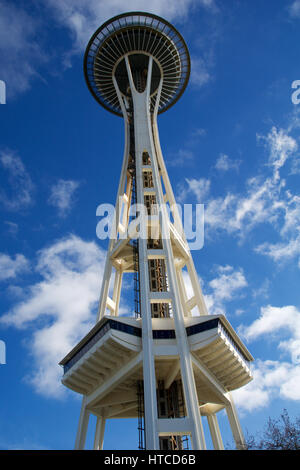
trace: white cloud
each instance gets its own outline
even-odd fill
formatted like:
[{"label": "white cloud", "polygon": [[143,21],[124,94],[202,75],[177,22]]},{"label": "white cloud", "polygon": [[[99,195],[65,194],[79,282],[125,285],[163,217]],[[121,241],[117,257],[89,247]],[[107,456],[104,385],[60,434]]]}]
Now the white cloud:
[{"label": "white cloud", "polygon": [[33,451],[40,450],[52,450],[46,446],[33,441],[32,440],[25,437],[22,440],[13,442],[8,442],[6,439],[0,440],[0,445],[1,449],[6,449],[10,451],[27,450],[35,450]]},{"label": "white cloud", "polygon": [[[249,384],[233,392],[235,402],[241,412],[249,412],[268,406],[273,399],[280,398],[287,400],[300,400],[300,368],[299,364],[300,338],[300,312],[293,306],[278,308],[270,306],[261,309],[261,316],[248,326],[241,326],[238,330],[242,336],[249,342],[259,339],[273,340],[277,342],[279,350],[290,358],[291,362],[278,360],[274,361],[256,359],[252,367],[253,379]],[[204,286],[205,300],[208,309],[211,314],[226,314],[226,303],[239,297],[248,283],[242,270],[227,265],[215,267],[217,276]],[[187,274],[184,275],[185,280],[190,297],[192,293]]]},{"label": "white cloud", "polygon": [[294,0],[292,4],[289,7],[289,12],[291,17],[294,18],[300,18],[300,0]]},{"label": "white cloud", "polygon": [[194,157],[194,156],[193,152],[187,149],[179,149],[176,153],[172,155],[173,156],[166,161],[167,165],[172,167],[181,166],[188,164],[193,161]]},{"label": "white cloud", "polygon": [[195,127],[194,129],[191,129],[186,137],[186,141],[188,142],[187,146],[182,148],[177,149],[174,153],[167,156],[167,166],[176,166],[177,164],[182,165],[191,163],[195,164],[195,158],[199,152],[199,143],[200,139],[202,139],[207,135],[207,131],[203,128],[199,127]]},{"label": "white cloud", "polygon": [[202,137],[206,135],[207,133],[207,131],[203,128],[196,128],[196,129],[192,131],[192,136],[195,137]]},{"label": "white cloud", "polygon": [[126,4],[120,0],[109,1],[107,0],[47,0],[48,6],[52,8],[55,14],[56,19],[70,30],[74,38],[74,49],[81,50],[85,48],[90,37],[103,22],[118,14],[130,11],[144,11],[156,14],[165,18],[170,21],[175,20],[185,20],[188,14],[194,6],[198,5],[203,7],[211,12],[216,12],[216,6],[214,0],[179,0],[175,2],[171,0],[166,0],[163,2],[160,0],[154,0],[150,3],[146,0],[127,0]]},{"label": "white cloud", "polygon": [[279,231],[281,238],[279,242],[275,243],[265,242],[256,247],[256,251],[273,259],[273,261],[283,263],[297,257],[300,268],[300,197],[296,195],[292,195],[290,191],[285,191],[285,201],[283,205],[284,216]]},{"label": "white cloud", "polygon": [[224,198],[220,197],[216,198],[211,198],[206,202],[205,209],[205,233],[209,237],[211,233],[220,230],[224,230],[230,233],[235,232],[239,232],[240,227],[235,218],[236,207],[238,203],[238,199],[236,195],[228,193]]},{"label": "white cloud", "polygon": [[29,269],[29,263],[27,259],[26,259],[24,255],[20,254],[15,255],[15,259],[3,253],[0,253],[0,281],[5,281],[5,280],[14,278],[20,273],[25,271]]},{"label": "white cloud", "polygon": [[228,155],[224,154],[220,154],[215,165],[215,168],[220,171],[224,171],[224,172],[232,169],[237,170],[238,170],[241,163],[241,160],[236,160],[230,159]]},{"label": "white cloud", "polygon": [[290,194],[290,191],[286,191],[285,196],[286,194],[286,203],[284,208],[285,210],[284,219],[284,223],[280,232],[282,236],[283,235],[287,235],[294,232],[296,230],[297,232],[300,225],[300,196]]},{"label": "white cloud", "polygon": [[300,401],[300,312],[295,306],[273,307],[271,305],[261,308],[261,316],[248,326],[240,326],[239,331],[240,335],[250,342],[260,339],[276,342],[280,351],[289,356],[290,362],[285,361],[255,360],[253,368],[253,381],[246,386],[234,392],[235,401],[239,408],[249,411],[262,407],[268,406],[271,400],[278,398]]},{"label": "white cloud", "polygon": [[234,218],[233,222],[240,232],[241,235],[261,223],[269,222],[270,223],[276,223],[285,205],[281,199],[281,190],[283,185],[276,183],[271,176],[264,179],[260,177],[254,177],[247,180],[247,192],[246,197],[236,198],[236,204]]},{"label": "white cloud", "polygon": [[256,360],[253,369],[253,381],[232,393],[236,406],[242,411],[250,412],[254,410],[268,406],[273,399],[279,398],[298,401],[300,398],[300,367],[286,362],[272,361],[268,360],[266,361]]},{"label": "white cloud", "polygon": [[[154,0],[150,3],[146,0],[129,0],[125,3],[120,0],[46,0],[43,6],[47,8],[45,17],[51,14],[56,22],[69,30],[72,41],[72,45],[64,55],[63,60],[65,66],[70,66],[70,57],[74,54],[83,52],[91,36],[101,24],[115,15],[129,11],[145,11],[159,15],[170,21],[185,21],[193,8],[200,7],[213,14],[219,12],[214,0],[179,0],[175,2],[171,0]],[[31,14],[25,7],[17,6],[8,0],[0,0],[0,60],[1,78],[6,84],[7,98],[30,89],[32,81],[37,77],[41,79],[39,70],[42,65],[47,63],[51,57],[51,52],[44,53],[44,45],[40,45],[44,35],[39,32],[42,30],[44,18],[38,16],[40,9]],[[195,59],[195,64],[193,76],[198,84],[204,84],[208,78],[205,71],[206,63],[201,64],[202,59]]]},{"label": "white cloud", "polygon": [[[240,327],[240,332],[248,341],[252,341],[266,335],[274,335],[280,333],[281,340],[278,344],[278,346],[281,350],[290,355],[293,363],[300,363],[300,312],[295,306],[274,307],[269,305],[269,306],[261,308],[261,312],[260,317],[253,322],[249,327]],[[289,334],[288,339],[283,339],[285,333]]]},{"label": "white cloud", "polygon": [[269,164],[274,166],[274,179],[277,180],[280,178],[279,174],[279,170],[285,163],[289,156],[297,151],[298,145],[295,139],[289,135],[286,130],[282,129],[277,130],[277,127],[273,127],[267,136],[262,136],[258,135],[258,139],[264,141],[268,149],[269,153]]},{"label": "white cloud", "polygon": [[247,282],[243,273],[241,269],[234,271],[233,267],[229,266],[224,267],[220,266],[218,270],[219,277],[216,278],[209,282],[209,286],[214,290],[216,298],[222,300],[231,300],[238,289],[239,290],[247,286]]},{"label": "white cloud", "polygon": [[182,192],[180,196],[179,195],[179,200],[183,201],[186,197],[187,193],[192,193],[196,196],[197,200],[198,203],[202,203],[202,204],[206,202],[210,189],[211,181],[205,178],[201,178],[199,179],[185,179],[185,180],[187,184],[187,188],[182,188]]},{"label": "white cloud", "polygon": [[[219,11],[214,0],[178,0],[174,2],[173,0],[154,0],[150,3],[146,0],[127,0],[126,4],[121,0],[114,0],[113,2],[108,0],[47,0],[47,4],[52,10],[57,21],[67,28],[71,33],[73,40],[73,47],[69,54],[65,59],[66,64],[70,63],[70,56],[75,53],[81,53],[86,47],[91,36],[101,25],[104,22],[116,15],[132,11],[143,11],[156,14],[171,22],[184,22],[193,9],[199,7],[214,15]],[[210,69],[212,64],[207,49],[204,55],[191,57],[191,71],[190,82],[200,88],[211,80],[211,76]],[[210,55],[212,50],[210,43]]]},{"label": "white cloud", "polygon": [[66,216],[71,209],[74,201],[74,194],[78,187],[80,183],[76,181],[60,179],[56,184],[51,187],[51,193],[48,202],[51,205],[58,208],[59,214],[62,217]]},{"label": "white cloud", "polygon": [[38,21],[31,16],[24,10],[9,1],[0,0],[0,60],[1,79],[5,81],[8,99],[17,93],[29,90],[32,79],[38,76],[35,66],[45,62],[45,55],[41,52],[39,44],[36,38],[36,34],[39,26]]},{"label": "white cloud", "polygon": [[212,79],[211,75],[207,61],[200,57],[191,57],[191,69],[190,82],[194,85],[198,87],[201,87],[205,85]]},{"label": "white cloud", "polygon": [[261,254],[268,256],[274,260],[275,262],[280,261],[284,262],[293,258],[300,255],[300,234],[298,237],[290,239],[285,242],[281,242],[273,244],[268,242],[266,242],[256,247],[256,251]]},{"label": "white cloud", "polygon": [[[216,276],[211,281],[205,282],[198,276],[199,282],[202,287],[205,303],[209,314],[222,314],[226,315],[226,303],[238,298],[241,294],[241,292],[248,284],[242,269],[235,269],[231,266],[227,265],[228,266],[216,266],[215,269]],[[183,276],[188,299],[190,299],[193,295],[193,288],[188,273],[184,269]]]},{"label": "white cloud", "polygon": [[270,281],[269,279],[265,279],[259,287],[252,290],[252,294],[254,298],[265,297],[266,299],[269,295]]},{"label": "white cloud", "polygon": [[11,310],[1,317],[0,321],[2,325],[12,326],[22,329],[30,329],[33,333],[26,344],[33,358],[32,368],[26,379],[32,384],[38,393],[46,396],[59,397],[63,396],[66,391],[60,383],[61,371],[58,363],[64,356],[88,331],[95,324],[94,311],[97,304],[101,279],[103,273],[105,254],[94,242],[86,242],[75,236],[70,237],[59,241],[39,252],[36,269],[42,280],[28,287],[26,297],[15,305]]},{"label": "white cloud", "polygon": [[[238,298],[241,294],[241,292],[248,284],[242,269],[235,269],[231,266],[227,265],[225,266],[217,266],[214,268],[216,276],[211,281],[205,282],[198,275],[198,279],[203,292],[206,306],[209,314],[221,314],[226,315],[226,303]],[[191,282],[187,271],[183,269],[183,278],[188,299],[192,298],[194,294]]]},{"label": "white cloud", "polygon": [[7,233],[13,236],[16,236],[17,232],[18,234],[19,227],[17,223],[9,221],[4,221],[5,226],[6,224],[7,229]]},{"label": "white cloud", "polygon": [[209,313],[212,314],[222,314],[226,315],[226,310],[225,303],[239,297],[243,288],[247,287],[248,284],[242,269],[241,268],[234,270],[233,266],[219,266],[216,268],[217,276],[209,282],[207,287],[205,289],[205,299]]},{"label": "white cloud", "polygon": [[0,164],[8,176],[7,180],[11,190],[8,195],[8,191],[2,188],[0,191],[0,201],[6,210],[17,211],[23,209],[31,205],[33,201],[34,186],[32,182],[31,178],[19,156],[10,151],[2,151],[0,154]]},{"label": "white cloud", "polygon": [[[205,202],[205,232],[208,239],[220,230],[237,236],[243,241],[246,235],[261,224],[270,224],[281,238],[280,242],[270,245],[267,241],[256,248],[259,253],[266,254],[273,257],[293,256],[299,254],[300,208],[300,197],[288,189],[286,179],[282,178],[280,173],[282,168],[289,162],[291,167],[298,154],[298,145],[296,141],[289,133],[299,125],[298,118],[294,116],[291,125],[286,130],[273,127],[266,136],[258,136],[258,142],[263,142],[268,152],[267,165],[262,165],[258,174],[247,179],[245,183],[245,193],[239,193],[228,192],[222,197],[214,198],[209,192],[213,188],[212,181],[202,179],[185,180],[186,184],[179,187],[179,202],[187,202],[187,195],[193,195],[199,203]],[[224,170],[228,168],[228,159],[223,157],[218,162]],[[203,202],[203,189],[205,200]]]},{"label": "white cloud", "polygon": [[182,202],[187,200],[187,194],[194,194],[198,203],[205,203],[205,229],[208,236],[218,230],[223,230],[229,233],[234,233],[243,238],[252,228],[261,223],[270,222],[276,222],[280,214],[285,208],[278,198],[281,186],[275,185],[271,177],[264,180],[260,177],[255,178],[250,178],[246,183],[247,190],[245,196],[228,192],[224,197],[213,198],[208,196],[211,185],[211,181],[203,178],[190,180],[186,179],[187,187],[181,186],[178,200]]}]

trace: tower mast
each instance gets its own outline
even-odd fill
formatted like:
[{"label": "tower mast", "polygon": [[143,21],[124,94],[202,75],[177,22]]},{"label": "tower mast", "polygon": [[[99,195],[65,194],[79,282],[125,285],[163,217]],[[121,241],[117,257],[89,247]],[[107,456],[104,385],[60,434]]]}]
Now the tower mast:
[{"label": "tower mast", "polygon": [[[98,416],[95,436],[95,450],[103,447],[104,425],[107,418],[139,417],[140,447],[153,450],[164,449],[182,449],[187,435],[193,449],[206,449],[202,418],[206,415],[215,449],[223,449],[216,413],[225,407],[237,447],[243,448],[244,438],[230,392],[251,381],[250,362],[253,358],[223,315],[208,315],[193,261],[162,155],[157,126],[157,116],[171,107],[181,96],[188,82],[190,71],[190,61],[188,49],[181,35],[170,23],[153,14],[134,12],[116,16],[102,25],[91,38],[85,54],[84,67],[87,84],[94,97],[105,109],[124,118],[125,132],[125,147],[111,238],[109,244],[101,291],[96,325],[61,362],[64,367],[63,384],[84,396],[76,441],[76,449],[84,448],[89,413]],[[122,280],[125,273],[134,273],[135,317],[119,316]],[[188,277],[193,293],[189,299],[183,277]],[[109,296],[111,284],[113,295]]]}]

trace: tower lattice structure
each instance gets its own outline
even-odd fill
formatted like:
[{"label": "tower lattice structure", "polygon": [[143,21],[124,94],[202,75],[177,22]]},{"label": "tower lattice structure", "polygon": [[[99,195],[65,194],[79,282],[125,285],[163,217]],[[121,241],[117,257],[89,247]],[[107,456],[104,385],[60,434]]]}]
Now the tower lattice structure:
[{"label": "tower lattice structure", "polygon": [[[94,449],[102,449],[106,419],[138,418],[139,448],[155,450],[162,449],[206,449],[202,420],[207,418],[214,449],[224,449],[216,413],[225,408],[237,448],[244,448],[244,439],[234,403],[230,392],[251,381],[250,362],[254,359],[224,316],[208,314],[195,268],[161,150],[156,117],[171,107],[181,96],[188,82],[190,71],[190,59],[186,43],[180,34],[170,23],[153,14],[134,12],[120,15],[104,23],[91,38],[86,50],[84,68],[87,85],[95,99],[107,110],[123,118],[125,127],[125,144],[123,160],[99,303],[96,325],[67,355],[60,363],[64,368],[63,384],[83,396],[75,448],[84,449],[90,413],[97,416]],[[119,311],[123,275],[132,277],[134,297],[134,315],[120,316]]]}]

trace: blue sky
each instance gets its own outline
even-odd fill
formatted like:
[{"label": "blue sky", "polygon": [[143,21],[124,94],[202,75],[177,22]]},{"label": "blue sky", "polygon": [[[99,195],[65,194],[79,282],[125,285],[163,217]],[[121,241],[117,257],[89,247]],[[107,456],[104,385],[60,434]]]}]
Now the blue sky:
[{"label": "blue sky", "polygon": [[[276,418],[285,407],[291,416],[299,415],[300,385],[300,205],[299,182],[300,106],[292,102],[292,81],[299,80],[300,0],[246,1],[205,0],[155,1],[127,1],[125,10],[121,0],[78,0],[10,1],[0,0],[0,79],[6,83],[6,104],[0,104],[0,338],[6,345],[6,364],[1,366],[0,449],[73,449],[81,400],[60,384],[61,370],[57,363],[94,323],[107,244],[96,237],[96,207],[102,203],[115,203],[124,142],[122,120],[101,108],[91,96],[84,82],[82,67],[84,50],[90,36],[107,19],[124,11],[137,10],[153,12],[174,23],[186,40],[193,61],[189,87],[175,106],[159,117],[160,140],[174,190],[179,203],[205,203],[205,247],[192,253],[210,313],[225,313],[255,358],[252,383],[234,394],[243,429],[251,434],[262,429],[269,416]],[[108,449],[137,448],[137,422],[109,421],[104,446]],[[125,283],[122,301],[122,313],[131,312],[129,290]],[[225,418],[221,413],[220,420],[225,427],[225,445],[231,441]],[[92,445],[93,419],[89,429],[88,446]]]}]

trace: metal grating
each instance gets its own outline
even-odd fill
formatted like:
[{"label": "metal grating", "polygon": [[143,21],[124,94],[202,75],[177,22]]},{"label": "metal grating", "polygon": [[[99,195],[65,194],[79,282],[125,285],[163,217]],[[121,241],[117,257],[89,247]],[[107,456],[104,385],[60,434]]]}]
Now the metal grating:
[{"label": "metal grating", "polygon": [[145,450],[146,448],[145,427],[144,406],[144,388],[143,381],[139,380],[137,384],[137,388],[138,408],[138,423],[139,443],[139,447],[138,445],[139,450]]},{"label": "metal grating", "polygon": [[[126,54],[144,54],[153,56],[163,78],[163,84],[159,106],[158,113],[162,113],[171,107],[179,98],[186,87],[190,73],[190,56],[184,40],[178,31],[167,21],[155,15],[141,12],[133,12],[116,16],[102,25],[91,38],[87,47],[84,59],[84,69],[87,85],[95,99],[110,112],[122,116],[121,109],[112,79],[117,66]],[[156,90],[152,90],[151,103],[152,111],[154,108]]]}]

